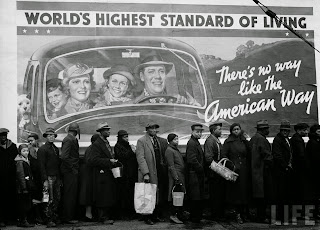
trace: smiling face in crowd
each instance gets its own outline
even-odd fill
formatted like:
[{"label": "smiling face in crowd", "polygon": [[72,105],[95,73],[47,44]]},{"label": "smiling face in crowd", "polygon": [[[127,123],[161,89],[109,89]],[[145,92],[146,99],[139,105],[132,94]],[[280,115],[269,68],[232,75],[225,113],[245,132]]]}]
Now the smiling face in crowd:
[{"label": "smiling face in crowd", "polygon": [[85,102],[89,97],[91,89],[90,77],[89,74],[87,74],[80,77],[76,77],[70,80],[68,84],[69,87],[70,97],[80,102]]},{"label": "smiling face in crowd", "polygon": [[155,95],[162,94],[165,88],[166,71],[164,65],[159,65],[157,66],[151,66],[145,67],[143,71],[141,72],[140,73],[140,80],[144,82],[145,88],[151,95]]},{"label": "smiling face in crowd", "polygon": [[129,85],[129,80],[124,76],[120,74],[115,74],[111,75],[108,81],[108,84],[107,84],[111,95],[117,98],[119,98],[125,96],[127,92]]}]

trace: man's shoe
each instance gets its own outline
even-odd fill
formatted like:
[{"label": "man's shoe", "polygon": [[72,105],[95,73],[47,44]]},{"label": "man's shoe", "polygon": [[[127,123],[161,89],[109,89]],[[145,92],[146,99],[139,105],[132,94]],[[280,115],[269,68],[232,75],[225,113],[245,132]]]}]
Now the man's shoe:
[{"label": "man's shoe", "polygon": [[30,227],[34,227],[34,225],[29,223],[27,220],[22,221],[20,222],[19,227],[29,228]]},{"label": "man's shoe", "polygon": [[51,228],[56,227],[56,223],[55,223],[52,221],[51,221],[47,223],[47,228]]},{"label": "man's shoe", "polygon": [[170,215],[170,221],[172,221],[174,223],[178,224],[182,224],[184,223],[180,220],[178,218],[176,215],[172,215],[171,217]]},{"label": "man's shoe", "polygon": [[145,222],[145,223],[149,225],[154,225],[154,222],[149,218],[143,221]]},{"label": "man's shoe", "polygon": [[157,216],[151,219],[153,220],[151,221],[156,222],[165,222],[165,220]]},{"label": "man's shoe", "polygon": [[107,219],[103,221],[103,224],[112,225],[114,224],[114,220],[110,219]]}]

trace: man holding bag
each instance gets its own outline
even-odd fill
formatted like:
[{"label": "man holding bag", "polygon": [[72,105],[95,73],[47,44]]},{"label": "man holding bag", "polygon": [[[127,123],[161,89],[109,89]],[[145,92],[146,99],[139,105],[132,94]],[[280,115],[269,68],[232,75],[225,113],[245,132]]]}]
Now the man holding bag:
[{"label": "man holding bag", "polygon": [[164,154],[168,145],[166,140],[156,136],[158,127],[159,129],[159,124],[151,123],[146,125],[146,134],[138,140],[137,144],[136,155],[139,168],[138,173],[138,182],[141,182],[155,184],[157,185],[157,204],[154,213],[151,215],[145,215],[144,218],[145,223],[151,225],[162,220],[159,216],[161,212],[161,204],[166,200],[167,196],[167,171],[165,161]]}]

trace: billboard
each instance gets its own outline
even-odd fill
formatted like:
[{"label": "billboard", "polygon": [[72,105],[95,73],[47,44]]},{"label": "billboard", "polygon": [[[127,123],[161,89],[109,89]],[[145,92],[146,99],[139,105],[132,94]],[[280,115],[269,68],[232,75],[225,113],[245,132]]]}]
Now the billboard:
[{"label": "billboard", "polygon": [[[278,131],[281,120],[286,119],[292,123],[305,122],[309,124],[317,123],[319,119],[318,114],[316,59],[315,50],[288,30],[278,21],[270,17],[254,4],[218,4],[201,1],[194,3],[155,3],[151,1],[126,3],[116,2],[57,2],[17,1],[16,9],[17,19],[17,91],[18,97],[17,128],[18,140],[22,142],[32,132],[43,133],[48,126],[56,129],[60,141],[66,134],[66,127],[72,122],[78,122],[81,129],[81,142],[88,142],[95,132],[98,123],[107,121],[112,128],[111,141],[115,141],[117,130],[124,129],[130,133],[131,140],[135,140],[142,135],[147,123],[156,121],[160,126],[160,133],[164,138],[170,133],[177,133],[181,139],[189,139],[191,123],[200,123],[207,127],[213,122],[218,121],[222,122],[225,136],[229,134],[229,126],[235,122],[239,122],[249,138],[254,134],[256,121],[267,118],[270,125],[270,135],[274,136]],[[312,5],[296,6],[272,6],[272,10],[278,14],[281,20],[298,32],[313,45],[315,36],[314,25],[314,9]]]}]

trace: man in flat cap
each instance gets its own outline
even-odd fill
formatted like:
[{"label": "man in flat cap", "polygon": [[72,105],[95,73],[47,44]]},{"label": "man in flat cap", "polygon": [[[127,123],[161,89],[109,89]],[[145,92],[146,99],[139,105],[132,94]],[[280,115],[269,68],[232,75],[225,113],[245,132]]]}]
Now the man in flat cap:
[{"label": "man in flat cap", "polygon": [[116,179],[114,178],[111,170],[117,161],[114,157],[113,151],[107,138],[110,136],[110,130],[111,128],[107,122],[103,122],[98,124],[96,131],[100,133],[99,138],[93,143],[91,148],[90,155],[88,155],[88,164],[93,170],[93,205],[97,208],[99,221],[105,224],[112,225],[114,222],[114,217],[112,211],[116,201],[117,196],[116,185]]},{"label": "man in flat cap", "polygon": [[43,134],[43,136],[46,140],[45,144],[41,146],[38,150],[38,157],[40,165],[41,177],[43,182],[44,188],[48,190],[49,196],[49,201],[46,205],[45,209],[45,213],[47,220],[47,227],[55,227],[60,220],[58,218],[58,208],[61,196],[60,188],[62,184],[61,181],[60,168],[61,162],[59,156],[59,149],[55,146],[54,142],[57,135],[54,129],[49,127]]},{"label": "man in flat cap", "polygon": [[[170,98],[166,97],[166,80],[168,72],[172,69],[174,63],[166,62],[162,59],[160,54],[153,53],[148,55],[142,60],[140,64],[136,66],[134,70],[135,74],[139,76],[141,81],[144,83],[144,90],[141,95],[136,98],[136,103],[169,103],[184,104],[200,106],[200,104],[186,91],[186,97],[181,95],[177,94]],[[148,99],[146,98],[151,97]]]},{"label": "man in flat cap", "polygon": [[274,162],[274,182],[275,196],[276,202],[279,206],[277,209],[277,214],[279,219],[283,222],[284,205],[292,202],[292,191],[293,187],[292,183],[292,147],[289,141],[289,136],[291,128],[289,121],[285,120],[282,120],[280,126],[280,132],[276,136],[273,141],[272,147],[272,151]]},{"label": "man in flat cap", "polygon": [[203,129],[203,125],[199,124],[193,124],[191,127],[192,132],[191,137],[187,144],[186,151],[187,165],[188,173],[187,177],[189,178],[188,184],[189,190],[189,198],[191,202],[190,215],[192,222],[199,223],[202,218],[203,205],[204,195],[204,181],[205,177],[204,160],[205,156],[199,141],[200,137],[201,139]]},{"label": "man in flat cap", "polygon": [[[210,204],[211,212],[211,217],[216,220],[223,219],[224,212],[225,192],[225,180],[220,176],[213,171],[206,167],[208,169],[209,189],[209,193],[211,205]],[[206,140],[204,145],[205,161],[208,167],[213,161],[218,162],[221,158],[222,145],[219,139],[221,137],[221,133],[222,123],[218,122],[210,124],[209,128],[210,134]]]},{"label": "man in flat cap", "polygon": [[309,188],[308,186],[310,182],[308,176],[307,171],[309,168],[307,164],[306,153],[306,146],[303,138],[308,136],[309,125],[305,123],[299,123],[294,125],[295,135],[294,133],[291,139],[290,138],[290,143],[292,147],[292,158],[293,176],[295,179],[294,188],[293,193],[294,191],[294,200],[302,204],[307,201],[307,196]]},{"label": "man in flat cap", "polygon": [[168,145],[166,140],[163,138],[157,137],[157,130],[159,127],[159,125],[155,123],[150,123],[146,125],[146,134],[137,141],[136,155],[139,169],[138,172],[138,182],[152,183],[157,185],[157,202],[156,207],[153,214],[144,216],[144,220],[146,224],[153,225],[155,222],[162,221],[161,216],[163,202],[167,200],[168,177],[165,159],[165,152]]},{"label": "man in flat cap", "polygon": [[80,129],[78,123],[74,122],[67,127],[67,136],[63,139],[62,143],[61,152],[61,170],[63,182],[63,210],[62,217],[64,222],[72,224],[79,222],[75,220],[78,197],[78,185],[79,163],[79,145],[78,140],[76,137],[78,134],[80,138]]},{"label": "man in flat cap", "polygon": [[257,209],[257,222],[265,222],[269,223],[266,213],[266,206],[269,202],[271,197],[270,190],[272,187],[271,180],[272,178],[271,173],[273,158],[272,156],[271,145],[267,139],[269,132],[269,125],[267,120],[258,120],[256,127],[257,131],[255,135],[251,139],[249,143],[251,151],[251,166],[252,190],[252,194],[255,205]]},{"label": "man in flat cap", "polygon": [[7,222],[15,219],[16,197],[15,195],[16,193],[15,185],[16,177],[15,163],[14,158],[18,155],[18,151],[16,145],[10,140],[7,137],[9,130],[5,128],[0,128],[0,182],[1,186],[0,193],[0,228],[5,227]]}]

